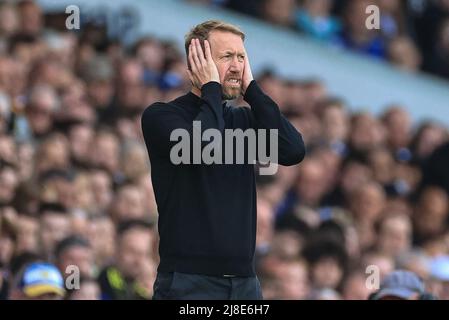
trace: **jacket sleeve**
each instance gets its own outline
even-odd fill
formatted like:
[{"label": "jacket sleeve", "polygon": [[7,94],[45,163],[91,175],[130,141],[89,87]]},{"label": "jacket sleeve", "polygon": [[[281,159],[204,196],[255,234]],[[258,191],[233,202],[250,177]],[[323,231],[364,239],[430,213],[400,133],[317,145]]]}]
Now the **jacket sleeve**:
[{"label": "jacket sleeve", "polygon": [[269,96],[265,94],[258,85],[254,79],[248,87],[243,98],[251,107],[251,120],[255,129],[277,129],[278,155],[278,163],[287,166],[294,165],[302,161],[305,156],[305,145],[301,135],[296,129],[281,113],[277,105]]},{"label": "jacket sleeve", "polygon": [[[169,156],[171,148],[179,142],[170,139],[173,132],[178,129],[188,131],[191,147],[193,144],[194,121],[200,121],[201,125],[200,138],[205,130],[212,128],[217,129],[223,133],[225,124],[223,118],[222,93],[221,85],[217,82],[210,82],[202,86],[201,93],[201,97],[203,102],[199,107],[200,111],[193,121],[188,121],[174,110],[163,103],[156,103],[148,107],[144,112],[141,119],[141,124],[145,142],[150,149],[156,149],[160,153]],[[210,143],[201,141],[201,148]]]}]

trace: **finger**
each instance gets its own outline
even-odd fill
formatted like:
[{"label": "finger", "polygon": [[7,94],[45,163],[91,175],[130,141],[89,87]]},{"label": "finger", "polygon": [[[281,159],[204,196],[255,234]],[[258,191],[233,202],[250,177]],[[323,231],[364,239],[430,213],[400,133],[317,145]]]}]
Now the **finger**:
[{"label": "finger", "polygon": [[199,59],[202,65],[206,65],[206,61],[204,53],[199,39],[197,39],[197,50]]},{"label": "finger", "polygon": [[189,55],[188,57],[191,69],[194,72],[196,72],[197,68],[193,57],[194,56],[193,47],[193,42],[192,42],[189,47]]},{"label": "finger", "polygon": [[193,57],[195,63],[198,69],[202,66],[198,56],[197,46],[196,43],[196,38],[194,41],[194,44],[192,45]]},{"label": "finger", "polygon": [[205,54],[206,60],[212,60],[212,57],[209,41],[207,40],[204,41],[205,49]]}]

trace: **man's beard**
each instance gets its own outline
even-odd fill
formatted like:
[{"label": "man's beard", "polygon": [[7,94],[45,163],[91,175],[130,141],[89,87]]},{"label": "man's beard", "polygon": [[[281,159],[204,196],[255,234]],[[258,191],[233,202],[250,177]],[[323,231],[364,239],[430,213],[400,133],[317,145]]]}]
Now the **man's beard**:
[{"label": "man's beard", "polygon": [[236,99],[240,96],[241,92],[241,88],[237,93],[237,90],[223,90],[222,93],[222,100],[232,100]]}]

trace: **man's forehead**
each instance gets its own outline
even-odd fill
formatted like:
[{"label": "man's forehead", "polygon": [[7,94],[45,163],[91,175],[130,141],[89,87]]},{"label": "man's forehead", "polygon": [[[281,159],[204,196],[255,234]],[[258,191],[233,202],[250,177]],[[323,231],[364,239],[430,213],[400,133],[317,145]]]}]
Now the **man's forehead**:
[{"label": "man's forehead", "polygon": [[224,51],[235,51],[244,52],[244,46],[242,38],[238,35],[230,32],[224,31],[215,30],[210,32],[208,39],[211,43],[211,47],[213,50]]}]

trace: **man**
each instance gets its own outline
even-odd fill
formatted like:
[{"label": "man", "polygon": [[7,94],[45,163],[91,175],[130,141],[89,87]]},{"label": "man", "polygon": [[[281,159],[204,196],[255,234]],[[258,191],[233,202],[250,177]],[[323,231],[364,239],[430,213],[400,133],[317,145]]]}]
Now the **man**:
[{"label": "man", "polygon": [[[254,257],[256,233],[256,193],[254,164],[204,164],[174,164],[170,156],[172,147],[177,143],[170,138],[174,130],[183,129],[187,131],[191,140],[190,146],[195,145],[195,120],[201,123],[201,134],[210,129],[224,133],[225,129],[258,130],[277,129],[278,163],[282,165],[293,165],[299,163],[305,155],[305,147],[301,136],[291,124],[282,116],[276,103],[261,90],[253,78],[243,41],[245,36],[237,27],[218,21],[207,21],[196,26],[187,34],[185,43],[188,60],[188,72],[192,85],[192,91],[168,103],[156,103],[147,108],[142,115],[142,128],[152,167],[151,173],[159,215],[158,227],[160,238],[159,250],[160,258],[157,278],[154,285],[154,299],[262,299],[260,285],[254,270]],[[226,106],[223,100],[232,100],[242,96],[252,108],[237,108]],[[203,152],[208,144],[200,142]],[[248,153],[247,145],[243,153]]]},{"label": "man", "polygon": [[44,262],[36,262],[26,265],[18,275],[10,295],[10,300],[60,300],[64,298],[66,292],[65,290],[63,277],[57,268],[52,264]]},{"label": "man", "polygon": [[369,299],[372,300],[434,300],[437,298],[425,291],[425,284],[415,273],[404,270],[395,270],[386,276],[382,282],[378,291],[370,295]]},{"label": "man", "polygon": [[108,266],[101,271],[98,277],[98,281],[101,291],[101,298],[104,300],[143,300],[151,298],[151,294],[141,282],[145,272],[147,272],[147,264],[152,262],[152,256],[154,237],[152,224],[142,220],[127,220],[119,224],[117,230],[117,249],[114,264]]}]

